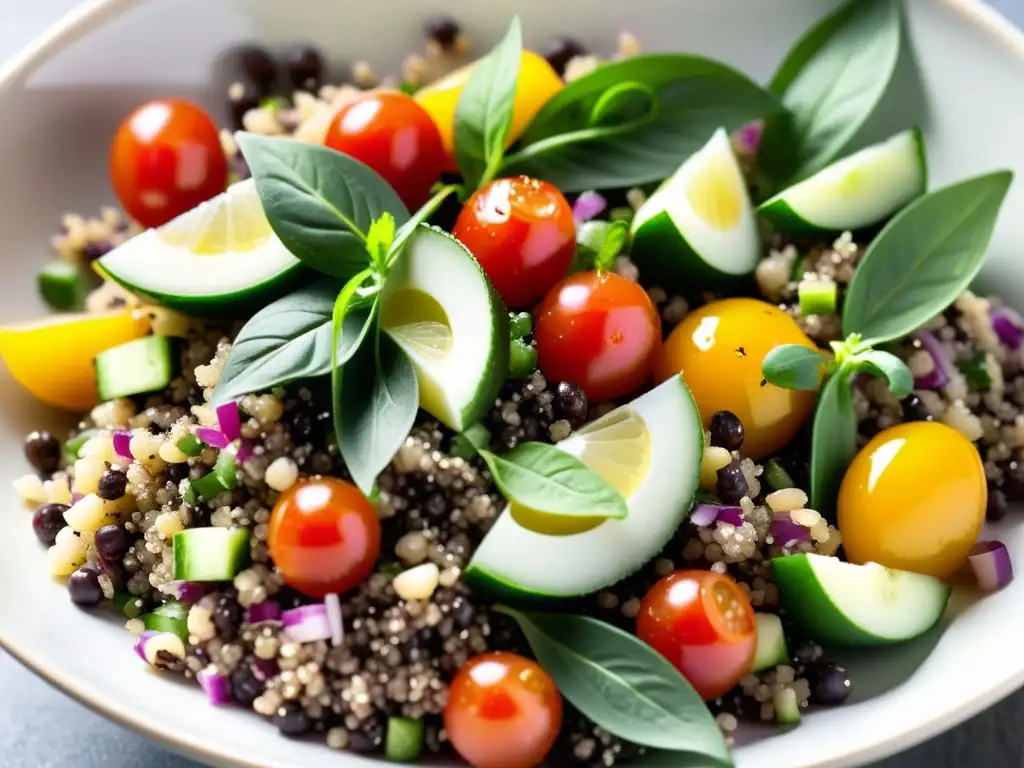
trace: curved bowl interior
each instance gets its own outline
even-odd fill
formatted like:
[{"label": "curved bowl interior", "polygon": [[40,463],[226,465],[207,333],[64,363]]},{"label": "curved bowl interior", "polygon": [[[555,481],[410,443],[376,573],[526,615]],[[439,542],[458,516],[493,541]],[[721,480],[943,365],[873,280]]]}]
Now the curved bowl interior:
[{"label": "curved bowl interior", "polygon": [[[357,7],[328,0],[177,0],[173,3],[97,0],[35,53],[6,68],[7,80],[0,93],[0,154],[5,160],[0,186],[5,278],[0,284],[0,322],[25,318],[43,311],[33,288],[35,270],[48,256],[47,240],[65,210],[91,211],[113,199],[106,172],[108,142],[120,118],[145,97],[188,95],[223,113],[217,57],[233,43],[258,39],[279,47],[298,40],[310,40],[329,53],[335,64],[365,58],[382,71],[396,68],[404,53],[419,47],[421,24],[433,9],[419,0],[386,0]],[[0,563],[0,633],[3,645],[46,678],[102,712],[210,763],[285,768],[374,765],[375,761],[281,738],[274,728],[241,709],[211,710],[198,690],[146,671],[130,650],[131,642],[116,620],[83,615],[68,602],[63,587],[47,579],[43,552],[12,492],[6,490],[0,533],[7,549]],[[1018,643],[1024,632],[1024,580],[981,602],[958,602],[937,632],[910,645],[848,660],[858,689],[855,704],[811,715],[796,730],[744,732],[735,758],[743,768],[788,768],[861,763],[904,748],[960,721],[1024,683],[1024,658]],[[926,134],[933,186],[1004,166],[1024,173],[1024,105],[1013,97],[1024,85],[1024,38],[988,10],[969,0],[916,0],[907,4],[913,56],[907,56],[882,116],[863,137],[878,136],[909,121],[921,123]],[[550,34],[569,31],[595,48],[613,49],[617,31],[628,27],[651,49],[696,52],[722,59],[763,81],[795,39],[835,2],[804,0],[752,3],[746,0],[600,0],[552,2],[548,0],[448,0],[443,5],[481,45],[497,38],[513,12],[521,14],[528,46],[542,46]],[[2,371],[0,375],[0,478],[12,478],[24,471],[19,437],[29,430],[69,420],[37,405]],[[1024,185],[1019,179],[1006,204],[983,280],[1014,303],[1024,287],[1024,266],[1016,258],[1024,240]],[[1024,524],[1010,523],[993,533],[1007,543],[1014,557],[1024,557]]]}]

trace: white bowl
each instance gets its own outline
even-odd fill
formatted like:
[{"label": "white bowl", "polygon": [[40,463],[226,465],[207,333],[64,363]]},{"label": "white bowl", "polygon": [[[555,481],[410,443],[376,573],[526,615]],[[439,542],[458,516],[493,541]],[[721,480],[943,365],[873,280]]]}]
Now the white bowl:
[{"label": "white bowl", "polygon": [[[34,271],[47,257],[47,239],[65,210],[93,211],[112,198],[106,172],[108,142],[119,119],[144,98],[174,94],[197,98],[220,111],[223,91],[213,86],[217,56],[237,41],[261,40],[276,47],[307,39],[340,60],[366,59],[383,71],[397,66],[403,53],[419,46],[423,18],[443,6],[481,43],[495,40],[515,11],[522,16],[527,44],[542,45],[551,33],[570,32],[596,47],[612,48],[617,30],[630,28],[652,49],[695,52],[719,58],[764,81],[791,43],[836,2],[816,0],[560,0],[445,0],[381,0],[357,5],[329,0],[181,0],[158,2],[94,0],[61,22],[0,71],[0,193],[5,275],[0,290],[0,322],[42,313],[33,288]],[[131,640],[118,623],[80,612],[68,601],[64,587],[47,579],[43,553],[11,491],[0,518],[0,639],[4,647],[53,684],[98,711],[190,755],[218,765],[292,768],[377,765],[375,761],[281,738],[274,728],[240,709],[212,710],[199,690],[147,671],[130,650]],[[745,732],[735,755],[739,767],[790,768],[863,763],[906,748],[969,717],[1023,683],[1024,578],[990,598],[952,608],[940,633],[911,645],[849,659],[857,692],[856,704],[812,714],[795,730]],[[1016,97],[1024,86],[1024,37],[992,11],[972,0],[916,0],[906,3],[919,87],[911,65],[888,98],[881,134],[909,119],[923,119],[933,186],[1005,166],[1024,173],[1024,107]],[[1004,209],[983,280],[1013,302],[1024,287],[1024,267],[1018,258],[1024,234],[1024,181],[1018,180]],[[30,429],[56,425],[61,418],[33,402],[4,372],[0,373],[1,426],[6,440],[0,448],[0,483],[24,471],[20,437]],[[1024,525],[1011,522],[996,532],[1019,561],[1024,554]]]}]

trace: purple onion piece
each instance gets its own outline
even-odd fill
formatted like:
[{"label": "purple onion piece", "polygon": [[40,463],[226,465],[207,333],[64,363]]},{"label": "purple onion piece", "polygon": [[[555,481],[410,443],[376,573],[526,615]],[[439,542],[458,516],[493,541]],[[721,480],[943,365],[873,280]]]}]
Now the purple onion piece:
[{"label": "purple onion piece", "polygon": [[1014,350],[1019,349],[1024,341],[1024,321],[1019,314],[1009,308],[1000,308],[993,311],[991,315],[992,327],[1002,343]]},{"label": "purple onion piece", "polygon": [[268,621],[275,621],[280,619],[282,614],[280,605],[277,601],[271,600],[267,600],[250,605],[248,612],[248,623],[258,623]]},{"label": "purple onion piece", "polygon": [[124,458],[131,460],[133,459],[130,449],[131,433],[123,430],[118,430],[113,433],[112,441],[114,450],[116,454]]},{"label": "purple onion piece", "polygon": [[717,520],[718,523],[723,523],[738,527],[743,525],[744,521],[742,510],[738,507],[732,506],[725,506],[720,508],[719,514]]},{"label": "purple onion piece", "polygon": [[309,606],[305,606],[282,613],[282,620],[284,624],[284,635],[293,642],[302,643],[329,639],[333,636],[325,604],[320,603]]},{"label": "purple onion piece", "polygon": [[227,448],[230,442],[223,433],[219,430],[207,427],[198,427],[195,431],[196,438],[208,445],[217,449],[223,449]]},{"label": "purple onion piece", "polygon": [[941,343],[933,334],[927,331],[918,331],[916,335],[921,342],[923,348],[932,357],[935,366],[932,372],[927,375],[915,378],[915,388],[932,390],[941,388],[957,375],[955,368]]},{"label": "purple onion piece", "polygon": [[144,647],[146,642],[160,633],[153,630],[145,630],[138,636],[134,645],[134,651],[142,660],[148,664],[148,660],[146,657]]},{"label": "purple onion piece", "polygon": [[177,589],[177,595],[180,602],[192,604],[196,603],[206,594],[206,589],[202,584],[184,581],[178,584]]},{"label": "purple onion piece", "polygon": [[332,646],[338,647],[343,643],[344,635],[344,629],[341,604],[339,595],[336,593],[329,593],[325,598],[325,605],[329,624],[331,631],[331,640]]},{"label": "purple onion piece", "polygon": [[998,541],[979,541],[972,549],[969,555],[969,561],[979,588],[987,592],[995,591],[1009,584],[1013,578],[1012,563],[1007,549],[1003,543]]},{"label": "purple onion piece", "polygon": [[776,544],[782,548],[801,541],[810,541],[811,537],[809,529],[794,522],[788,513],[782,513],[774,516],[771,526],[771,534]]},{"label": "purple onion piece", "polygon": [[237,440],[241,438],[241,424],[239,411],[237,403],[233,401],[221,405],[216,408],[216,413],[220,430],[229,442]]},{"label": "purple onion piece", "polygon": [[242,438],[234,444],[234,451],[237,464],[245,464],[252,457],[253,451],[253,441],[244,438]]},{"label": "purple onion piece", "polygon": [[581,193],[573,205],[573,214],[575,223],[577,226],[593,218],[603,212],[607,206],[607,202],[605,198],[598,193],[593,191],[586,191]]},{"label": "purple onion piece", "polygon": [[299,624],[312,618],[326,617],[326,607],[324,603],[314,603],[284,611],[281,615],[281,620],[285,628]]},{"label": "purple onion piece", "polygon": [[748,152],[757,152],[762,138],[764,125],[762,121],[754,121],[743,126],[737,131],[736,136],[741,147]]},{"label": "purple onion piece", "polygon": [[214,671],[210,673],[209,669],[216,670],[215,666],[201,671],[196,675],[211,704],[218,706],[231,703],[232,699],[230,681],[229,677]]},{"label": "purple onion piece", "polygon": [[690,517],[691,522],[695,525],[705,527],[710,526],[717,519],[721,506],[712,504],[700,503],[693,506]]},{"label": "purple onion piece", "polygon": [[262,681],[264,681],[277,674],[279,670],[276,660],[270,659],[264,659],[255,657],[249,662],[252,670],[255,676]]}]

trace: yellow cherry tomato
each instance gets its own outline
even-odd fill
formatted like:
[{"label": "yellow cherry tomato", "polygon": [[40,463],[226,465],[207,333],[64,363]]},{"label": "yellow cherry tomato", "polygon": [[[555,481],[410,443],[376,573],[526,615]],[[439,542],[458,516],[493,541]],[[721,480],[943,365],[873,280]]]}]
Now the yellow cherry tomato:
[{"label": "yellow cherry tomato", "polygon": [[131,310],[119,310],[111,313],[60,315],[37,321],[0,327],[0,355],[14,379],[41,401],[66,410],[79,411],[89,408],[99,402],[93,360],[98,353],[146,335],[150,322],[144,313]]},{"label": "yellow cherry tomato", "polygon": [[770,456],[793,438],[813,409],[816,396],[815,392],[788,390],[764,382],[760,367],[766,354],[780,344],[796,344],[815,349],[815,345],[789,316],[773,305],[749,298],[733,298],[713,302],[692,312],[671,332],[655,361],[655,378],[659,383],[680,372],[694,396],[705,427],[709,427],[712,415],[725,409],[738,416],[746,429],[741,453],[755,460]]},{"label": "yellow cherry tomato", "polygon": [[[523,51],[522,55],[514,104],[512,122],[506,143],[506,147],[518,139],[537,113],[563,86],[562,80],[551,66],[542,56],[530,51]],[[457,170],[454,159],[454,120],[457,102],[476,62],[473,62],[452,72],[446,76],[418,91],[414,98],[431,116],[438,127],[447,155],[447,170]]]},{"label": "yellow cherry tomato", "polygon": [[964,564],[984,522],[988,488],[984,468],[976,447],[958,431],[941,423],[924,421],[898,425],[880,432],[860,451],[848,469],[840,489],[837,520],[847,558],[854,563],[876,562],[888,567],[931,575],[941,579],[949,578]]}]

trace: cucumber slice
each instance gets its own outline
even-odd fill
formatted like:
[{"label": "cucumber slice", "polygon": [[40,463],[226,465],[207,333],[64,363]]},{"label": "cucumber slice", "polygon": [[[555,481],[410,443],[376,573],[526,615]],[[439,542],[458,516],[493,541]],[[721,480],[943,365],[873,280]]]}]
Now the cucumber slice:
[{"label": "cucumber slice", "polygon": [[801,719],[799,704],[794,690],[790,688],[783,688],[774,693],[772,697],[772,702],[775,710],[776,722],[782,725],[796,725],[800,723]]},{"label": "cucumber slice", "polygon": [[183,640],[187,641],[189,633],[187,627],[187,620],[188,608],[176,601],[171,601],[156,607],[151,613],[145,614],[142,618],[147,630],[162,632],[170,632],[178,636]]},{"label": "cucumber slice", "polygon": [[77,311],[82,309],[88,291],[85,276],[80,268],[70,262],[62,261],[55,261],[41,269],[36,277],[40,294],[49,307],[57,311]]},{"label": "cucumber slice", "polygon": [[795,234],[811,234],[861,229],[887,219],[925,191],[927,183],[925,151],[920,131],[912,128],[881,143],[870,146],[838,161],[764,202],[757,210],[779,231]]},{"label": "cucumber slice", "polygon": [[381,300],[381,321],[384,328],[409,357],[418,375],[421,407],[450,428],[459,431],[481,420],[491,408],[508,371],[509,351],[509,315],[477,262],[463,245],[443,231],[424,225],[418,229],[389,273]]},{"label": "cucumber slice", "polygon": [[691,292],[703,282],[719,283],[752,273],[760,256],[761,243],[758,227],[742,172],[734,155],[730,138],[721,128],[702,149],[688,159],[638,210],[631,226],[633,241],[631,257],[646,280],[655,280],[669,290]]},{"label": "cucumber slice", "polygon": [[208,527],[189,529],[175,533],[173,538],[174,580],[204,582],[230,580],[247,565],[249,558],[249,532],[243,528]]},{"label": "cucumber slice", "polygon": [[424,725],[423,720],[395,716],[388,718],[385,746],[385,758],[394,762],[416,762],[421,754],[424,742]]},{"label": "cucumber slice", "polygon": [[757,641],[754,659],[751,672],[759,672],[789,662],[789,654],[781,621],[777,615],[757,612],[755,616],[757,627]]},{"label": "cucumber slice", "polygon": [[939,621],[949,598],[951,589],[939,580],[929,576],[887,568],[873,563],[857,565],[810,553],[772,559],[775,581],[780,591],[782,607],[800,628],[816,641],[844,645],[885,645],[909,640],[924,633]]},{"label": "cucumber slice", "polygon": [[172,339],[162,336],[147,336],[107,350],[95,356],[95,364],[98,392],[101,400],[110,400],[164,389],[173,378],[176,363]]}]

